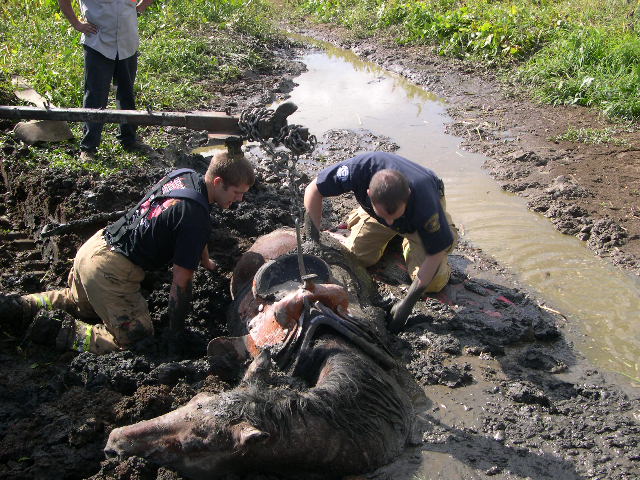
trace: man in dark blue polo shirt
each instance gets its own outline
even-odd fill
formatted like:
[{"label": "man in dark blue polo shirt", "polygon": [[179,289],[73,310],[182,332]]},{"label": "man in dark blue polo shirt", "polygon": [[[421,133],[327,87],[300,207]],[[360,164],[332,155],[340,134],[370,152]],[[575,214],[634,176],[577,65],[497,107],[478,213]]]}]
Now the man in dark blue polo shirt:
[{"label": "man in dark blue polo shirt", "polygon": [[395,154],[384,152],[367,152],[322,170],[314,181],[307,186],[304,201],[308,219],[307,224],[310,230],[319,229],[321,223],[323,198],[353,192],[360,206],[350,214],[347,222],[351,232],[344,245],[367,267],[376,263],[381,257],[389,241],[396,235],[404,236],[403,253],[413,282],[406,296],[392,308],[392,319],[389,325],[390,330],[396,331],[403,327],[416,301],[426,292],[439,292],[447,283],[451,273],[447,255],[454,247],[457,240],[457,232],[446,210],[443,182],[430,170]]}]

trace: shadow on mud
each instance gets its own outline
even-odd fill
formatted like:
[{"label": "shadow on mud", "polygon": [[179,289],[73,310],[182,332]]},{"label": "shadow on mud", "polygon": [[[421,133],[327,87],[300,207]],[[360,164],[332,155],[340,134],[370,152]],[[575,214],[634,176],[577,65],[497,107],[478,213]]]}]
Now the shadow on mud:
[{"label": "shadow on mud", "polygon": [[467,431],[448,426],[430,417],[431,436],[436,436],[435,441],[426,440],[422,447],[422,451],[438,452],[450,455],[462,462],[466,463],[474,469],[481,471],[488,475],[495,475],[508,469],[509,473],[525,478],[536,479],[545,478],[556,478],[566,480],[578,480],[584,478],[577,473],[573,464],[550,453],[536,453],[525,448],[520,448],[516,446],[506,446],[503,441],[493,439],[484,435],[473,434]]}]

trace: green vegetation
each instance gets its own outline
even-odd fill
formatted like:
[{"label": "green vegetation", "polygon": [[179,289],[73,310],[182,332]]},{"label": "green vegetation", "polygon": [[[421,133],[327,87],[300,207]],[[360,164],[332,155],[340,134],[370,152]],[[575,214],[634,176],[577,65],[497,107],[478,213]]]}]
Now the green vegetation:
[{"label": "green vegetation", "polygon": [[554,140],[563,140],[577,143],[594,144],[611,144],[621,146],[627,146],[629,145],[627,141],[623,139],[614,137],[619,133],[616,129],[610,128],[597,129],[589,128],[579,128],[569,127],[565,133],[554,138]]},{"label": "green vegetation", "polygon": [[[213,84],[234,79],[247,69],[268,69],[273,57],[264,44],[278,39],[276,30],[271,26],[269,5],[263,0],[156,0],[139,19],[141,43],[138,75],[136,80],[137,102],[141,107],[150,106],[155,110],[191,110],[209,104],[215,96]],[[7,98],[7,79],[18,74],[57,107],[78,107],[82,106],[83,56],[79,33],[73,29],[60,11],[57,0],[5,0],[0,7],[0,98]],[[99,155],[106,163],[94,166],[80,165],[75,157],[78,153],[72,148],[32,148],[30,160],[46,161],[56,167],[88,169],[106,175],[127,167],[143,157],[123,153],[110,143],[115,141],[111,135],[105,134]],[[79,14],[78,1],[73,0],[75,11]],[[74,125],[74,133],[79,137],[80,130]],[[155,138],[156,147],[163,140]]]},{"label": "green vegetation", "polygon": [[518,0],[293,0],[299,12],[314,15],[319,21],[338,23],[350,29],[359,37],[381,33],[392,37],[400,44],[433,44],[440,54],[499,66],[507,77],[516,79],[538,99],[551,104],[573,104],[593,107],[612,117],[635,119],[640,118],[640,45],[635,18],[640,17],[640,3],[623,0],[538,0],[534,2]]}]

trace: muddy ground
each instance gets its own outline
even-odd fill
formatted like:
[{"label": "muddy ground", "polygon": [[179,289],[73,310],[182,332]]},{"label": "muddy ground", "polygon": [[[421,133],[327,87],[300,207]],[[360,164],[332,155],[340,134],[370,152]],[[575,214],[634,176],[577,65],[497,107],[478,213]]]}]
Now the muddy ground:
[{"label": "muddy ground", "polygon": [[[380,479],[481,478],[521,479],[630,479],[640,477],[640,412],[637,391],[596,370],[576,352],[563,336],[563,317],[545,309],[500,266],[464,240],[451,259],[454,269],[452,281],[443,294],[420,302],[406,329],[390,345],[424,388],[431,405],[422,413],[427,423],[421,444],[410,448],[395,462],[358,478]],[[104,461],[102,450],[110,429],[162,414],[186,402],[195,392],[228,389],[237,379],[211,376],[203,352],[208,339],[225,332],[224,310],[230,301],[228,282],[235,261],[257,236],[292,223],[286,191],[255,147],[247,152],[258,168],[258,182],[236,209],[213,212],[214,233],[209,243],[212,256],[221,265],[218,273],[199,271],[195,277],[194,308],[188,320],[190,344],[185,356],[170,356],[162,339],[167,326],[166,310],[170,271],[151,272],[143,283],[158,336],[133,350],[99,357],[89,354],[61,353],[21,341],[21,328],[3,327],[0,341],[0,474],[2,478],[180,479],[177,473],[136,458],[124,462]],[[173,147],[160,152],[151,165],[127,173],[126,177],[104,180],[83,172],[26,171],[20,160],[27,147],[8,142],[2,154],[2,232],[0,239],[0,290],[24,293],[63,285],[75,249],[106,221],[104,215],[136,202],[142,190],[171,168],[187,166],[202,170],[207,161],[187,151],[206,140],[201,134],[172,129]],[[452,93],[452,105],[482,126],[492,114],[503,124],[514,120],[505,103],[492,103],[497,92],[455,65],[450,75],[441,67],[431,81],[425,71],[422,83],[441,94]],[[276,72],[249,72],[243,80],[221,87],[221,98],[211,109],[231,106],[235,112],[285,97],[302,65],[288,59],[284,50]],[[332,131],[321,137],[314,159],[331,147],[333,159],[346,158],[363,149],[395,150],[393,140],[365,131]],[[535,166],[536,158],[552,153],[523,143],[481,141],[468,137],[474,148],[496,148],[497,169],[526,168],[533,174],[558,162]],[[390,300],[401,295],[405,278],[398,255],[392,250],[383,263],[371,269],[382,296]],[[409,74],[418,52],[386,49],[373,44],[359,45],[360,52]],[[62,236],[45,239],[38,235],[45,223],[73,221],[93,214],[95,223]],[[326,210],[326,227],[336,227],[354,201],[346,198]],[[614,260],[633,254],[638,242],[630,234]],[[533,125],[518,124],[524,139],[541,119],[529,112]],[[521,191],[546,196],[546,184]],[[439,60],[424,56],[423,67],[436,69]],[[323,165],[303,163],[309,178]],[[274,475],[254,474],[232,478],[277,479]],[[548,202],[573,200],[551,195]],[[630,232],[633,224],[614,219]],[[589,217],[596,226],[596,212],[589,210]],[[595,194],[591,184],[577,183]],[[638,264],[623,263],[637,272]],[[476,110],[462,108],[476,102]],[[524,156],[509,156],[522,149]],[[561,174],[546,173],[549,179]]]}]

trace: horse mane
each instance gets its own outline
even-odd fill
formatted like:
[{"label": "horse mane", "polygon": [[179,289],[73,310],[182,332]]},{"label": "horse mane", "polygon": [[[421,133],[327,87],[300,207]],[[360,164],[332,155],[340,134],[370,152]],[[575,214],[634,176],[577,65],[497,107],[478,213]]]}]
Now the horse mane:
[{"label": "horse mane", "polygon": [[319,383],[305,390],[282,386],[266,386],[252,383],[222,394],[218,414],[228,426],[244,420],[272,435],[288,436],[295,417],[300,417],[307,423],[314,417],[328,422],[331,427],[343,432],[359,444],[369,441],[372,446],[380,442],[381,454],[388,451],[387,441],[393,441],[382,433],[391,430],[399,433],[403,439],[407,437],[410,427],[410,418],[412,407],[394,380],[372,360],[354,348],[332,342],[321,342],[315,349],[316,365],[315,379],[320,375],[320,366],[330,366],[329,370]]}]

